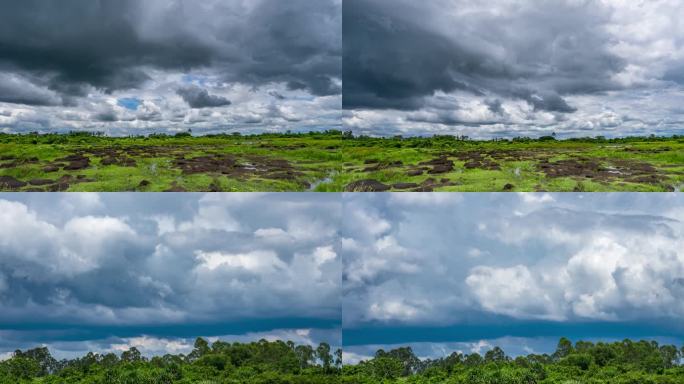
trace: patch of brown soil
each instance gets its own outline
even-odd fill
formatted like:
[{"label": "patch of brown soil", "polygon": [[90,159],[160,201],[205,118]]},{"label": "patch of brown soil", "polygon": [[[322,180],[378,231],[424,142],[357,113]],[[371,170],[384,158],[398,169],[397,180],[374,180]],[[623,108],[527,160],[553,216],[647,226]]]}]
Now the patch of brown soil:
[{"label": "patch of brown soil", "polygon": [[402,161],[384,162],[379,162],[373,159],[371,163],[365,162],[365,164],[375,164],[375,165],[368,167],[365,168],[361,171],[366,172],[372,172],[391,168],[400,167],[404,166]]},{"label": "patch of brown soil", "polygon": [[643,162],[622,159],[616,160],[611,160],[608,165],[602,164],[602,161],[609,162],[605,159],[596,159],[579,158],[575,159],[568,159],[551,162],[547,160],[540,162],[537,166],[539,170],[545,173],[547,177],[568,177],[588,179],[607,182],[607,181],[624,180],[629,182],[640,183],[659,184],[665,180],[665,176],[650,164]]},{"label": "patch of brown soil", "polygon": [[11,190],[15,190],[26,186],[28,184],[11,176],[0,176],[0,189]]},{"label": "patch of brown soil", "polygon": [[65,170],[79,170],[84,169],[89,167],[90,161],[89,157],[85,156],[80,153],[74,153],[76,154],[69,155],[63,158],[58,159],[54,161],[60,162],[64,162],[69,163],[62,168]]},{"label": "patch of brown soil", "polygon": [[24,159],[16,159],[13,157],[9,157],[5,156],[4,158],[0,160],[13,160],[11,161],[6,163],[0,164],[0,169],[10,169],[25,165],[31,164],[35,164],[39,162],[39,158],[35,157]]},{"label": "patch of brown soil", "polygon": [[428,170],[428,174],[438,174],[447,173],[453,171],[454,167],[454,162],[448,159],[447,155],[442,155],[437,158],[433,159],[429,161],[422,162],[417,165],[422,166],[427,166],[432,167]]},{"label": "patch of brown soil", "polygon": [[347,192],[381,192],[388,191],[391,187],[376,180],[370,179],[361,180],[355,181],[347,185],[344,190]]},{"label": "patch of brown soil", "polygon": [[465,162],[464,167],[467,169],[476,169],[474,168],[489,170],[501,170],[499,163],[498,163],[490,158],[485,156],[480,152],[470,151],[468,152],[461,152],[456,154],[456,156],[459,160]]}]

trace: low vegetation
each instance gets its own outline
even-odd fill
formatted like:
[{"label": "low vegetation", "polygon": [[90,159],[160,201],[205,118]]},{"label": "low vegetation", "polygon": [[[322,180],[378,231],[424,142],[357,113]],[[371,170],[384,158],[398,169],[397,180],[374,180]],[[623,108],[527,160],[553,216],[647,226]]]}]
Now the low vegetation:
[{"label": "low vegetation", "polygon": [[193,136],[189,133],[114,138],[90,133],[0,135],[0,190],[11,191],[328,191],[677,191],[684,189],[684,137],[589,138],[557,140],[553,136],[504,140],[478,141],[455,136],[373,138],[355,137],[348,132],[328,131],[299,134],[221,135]]}]

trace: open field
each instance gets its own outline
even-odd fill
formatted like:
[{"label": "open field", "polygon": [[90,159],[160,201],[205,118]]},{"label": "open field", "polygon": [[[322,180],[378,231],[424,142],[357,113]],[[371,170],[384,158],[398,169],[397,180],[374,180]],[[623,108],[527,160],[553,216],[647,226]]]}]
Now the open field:
[{"label": "open field", "polygon": [[8,135],[0,136],[0,189],[20,191],[278,191],[304,191],[310,189],[315,181],[323,179],[340,165],[340,135],[315,134],[296,136],[214,136],[192,137],[188,135],[117,138],[71,134],[73,135],[30,135],[22,136]]},{"label": "open field", "polygon": [[8,191],[355,191],[678,191],[684,188],[684,137],[556,140],[552,138],[475,141],[446,136],[426,138],[364,138],[333,131],[325,133],[291,134],[265,134],[253,136],[226,135],[194,137],[187,135],[116,138],[81,134],[57,135],[0,135],[0,189]]}]

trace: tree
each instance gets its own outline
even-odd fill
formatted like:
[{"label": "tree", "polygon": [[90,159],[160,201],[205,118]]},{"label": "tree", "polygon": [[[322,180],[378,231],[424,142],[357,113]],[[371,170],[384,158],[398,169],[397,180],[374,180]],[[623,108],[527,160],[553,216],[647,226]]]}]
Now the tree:
[{"label": "tree", "polygon": [[508,358],[500,347],[497,346],[490,350],[485,353],[485,355],[484,359],[486,363],[492,363],[490,362],[497,363],[504,362],[508,360]]},{"label": "tree", "polygon": [[343,360],[343,353],[342,349],[338,348],[335,352],[335,361],[334,363],[337,368],[339,368],[342,366]]},{"label": "tree", "polygon": [[140,352],[136,347],[132,347],[128,350],[123,352],[121,356],[121,361],[126,362],[132,363],[135,362],[139,362],[143,360]]},{"label": "tree", "polygon": [[664,362],[665,368],[670,368],[676,365],[679,360],[680,356],[679,352],[676,346],[672,345],[665,345],[660,347],[660,353]]},{"label": "tree", "polygon": [[404,368],[402,362],[394,358],[388,357],[375,357],[371,362],[371,370],[373,376],[379,379],[395,379],[401,376],[403,372]]},{"label": "tree", "polygon": [[210,349],[209,344],[205,339],[199,337],[195,339],[193,351],[189,355],[190,360],[193,361],[211,352],[211,347]]},{"label": "tree", "polygon": [[303,368],[309,367],[315,359],[315,353],[313,349],[310,345],[299,345],[295,347],[295,353],[300,364],[300,367]]},{"label": "tree", "polygon": [[554,352],[553,357],[558,360],[563,358],[567,356],[574,351],[573,350],[572,342],[568,339],[564,337],[559,340],[559,341],[557,345],[556,351]]},{"label": "tree", "polygon": [[330,345],[322,341],[316,349],[316,356],[321,362],[324,368],[327,370],[330,368],[333,361],[333,358],[330,352],[331,350]]}]

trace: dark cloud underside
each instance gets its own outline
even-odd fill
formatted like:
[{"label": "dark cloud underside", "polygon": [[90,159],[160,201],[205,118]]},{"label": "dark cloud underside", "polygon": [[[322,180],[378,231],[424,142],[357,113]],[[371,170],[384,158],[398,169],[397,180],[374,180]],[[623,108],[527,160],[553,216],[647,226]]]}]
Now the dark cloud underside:
[{"label": "dark cloud underside", "polygon": [[343,5],[344,61],[344,107],[413,110],[424,107],[425,98],[439,91],[447,93],[457,90],[465,91],[477,96],[486,95],[511,97],[528,101],[535,109],[566,113],[576,110],[563,99],[563,95],[598,92],[617,88],[609,77],[624,68],[623,60],[607,51],[608,36],[599,25],[606,17],[606,12],[597,5],[563,2],[516,6],[496,12],[482,8],[477,11],[454,15],[459,9],[459,1],[424,3],[378,0],[347,0]]}]

